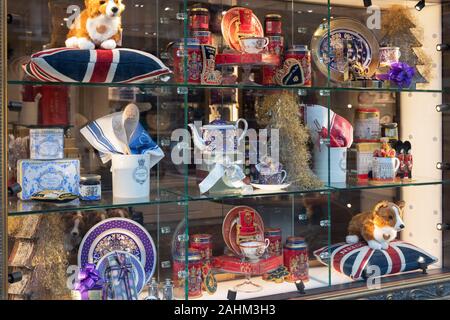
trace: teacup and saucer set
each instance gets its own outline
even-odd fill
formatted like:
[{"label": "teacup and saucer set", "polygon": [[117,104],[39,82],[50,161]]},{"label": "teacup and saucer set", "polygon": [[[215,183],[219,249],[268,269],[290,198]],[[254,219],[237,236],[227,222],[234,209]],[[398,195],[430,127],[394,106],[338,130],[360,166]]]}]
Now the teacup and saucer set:
[{"label": "teacup and saucer set", "polygon": [[266,191],[280,191],[289,187],[291,183],[286,183],[287,176],[287,172],[283,168],[282,164],[278,162],[267,156],[261,159],[259,164],[255,165],[256,171],[256,176],[254,180],[251,184],[254,188]]}]

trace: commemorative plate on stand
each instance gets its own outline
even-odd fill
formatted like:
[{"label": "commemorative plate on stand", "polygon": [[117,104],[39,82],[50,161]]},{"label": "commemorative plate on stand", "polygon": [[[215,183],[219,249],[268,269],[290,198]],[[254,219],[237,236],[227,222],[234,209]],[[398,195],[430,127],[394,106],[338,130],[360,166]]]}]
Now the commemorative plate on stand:
[{"label": "commemorative plate on stand", "polygon": [[124,218],[110,218],[102,221],[91,228],[84,237],[80,245],[78,253],[78,266],[83,267],[88,263],[92,263],[98,266],[103,257],[114,251],[123,251],[135,256],[142,265],[145,272],[145,282],[149,281],[154,273],[156,265],[156,248],[152,238],[144,227],[132,220]]},{"label": "commemorative plate on stand", "polygon": [[102,279],[106,279],[106,272],[108,257],[117,253],[124,254],[129,260],[132,266],[133,273],[136,285],[136,289],[138,293],[142,292],[144,287],[147,282],[145,271],[140,261],[133,255],[125,251],[114,251],[116,252],[111,252],[101,258],[97,264],[97,269]]},{"label": "commemorative plate on stand", "polygon": [[375,73],[379,64],[379,45],[375,36],[365,25],[358,21],[350,18],[336,18],[330,21],[330,30],[329,34],[327,23],[320,25],[313,35],[311,43],[312,56],[315,63],[324,76],[328,77],[328,64],[330,69],[330,80],[337,82],[346,82],[345,76],[349,61],[357,62],[366,71],[365,78],[370,79]]}]

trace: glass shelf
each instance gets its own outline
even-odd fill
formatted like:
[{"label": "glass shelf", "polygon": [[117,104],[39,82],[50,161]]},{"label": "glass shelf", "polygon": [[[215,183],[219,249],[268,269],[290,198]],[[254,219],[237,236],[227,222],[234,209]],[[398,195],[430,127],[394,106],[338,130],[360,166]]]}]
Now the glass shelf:
[{"label": "glass shelf", "polygon": [[159,189],[151,188],[151,197],[147,199],[129,200],[117,199],[113,197],[111,191],[102,192],[102,201],[84,201],[76,200],[66,203],[55,203],[31,201],[23,201],[16,198],[9,199],[8,206],[8,210],[9,216],[16,216],[32,214],[60,213],[80,211],[103,210],[117,208],[151,205],[176,204],[181,205],[187,202],[210,201],[218,201],[220,202],[228,200],[249,199],[267,197],[297,195],[303,195],[316,193],[325,194],[329,192],[349,191],[359,190],[397,188],[401,187],[435,185],[450,184],[450,180],[443,180],[427,178],[415,178],[410,181],[400,181],[389,183],[376,184],[367,182],[361,182],[333,183],[329,186],[325,186],[313,189],[307,189],[291,186],[282,191],[265,191],[255,189],[253,193],[249,194],[242,194],[237,192],[225,193],[227,192],[200,194],[197,184],[190,180],[188,186],[188,197],[184,196],[184,186],[175,186],[168,188],[160,188],[159,192],[153,191]]},{"label": "glass shelf", "polygon": [[200,89],[230,89],[253,90],[259,91],[288,90],[306,90],[306,96],[308,92],[326,91],[327,90],[333,92],[356,92],[360,91],[383,92],[408,92],[441,93],[450,92],[450,88],[436,89],[404,88],[403,89],[394,87],[379,88],[375,87],[354,87],[348,86],[344,87],[326,86],[301,87],[287,86],[271,86],[249,85],[242,84],[222,85],[199,85],[183,83],[160,82],[154,83],[137,83],[133,84],[127,83],[82,83],[60,82],[19,81],[13,80],[7,82],[9,85],[58,86],[91,87],[117,87],[149,89],[156,88],[177,88]]}]

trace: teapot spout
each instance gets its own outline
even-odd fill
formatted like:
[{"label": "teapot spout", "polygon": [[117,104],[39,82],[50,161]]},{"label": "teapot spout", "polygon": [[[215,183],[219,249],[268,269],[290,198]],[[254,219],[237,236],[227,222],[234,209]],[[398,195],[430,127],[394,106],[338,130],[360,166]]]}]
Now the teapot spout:
[{"label": "teapot spout", "polygon": [[193,124],[188,124],[188,125],[191,129],[193,136],[193,140],[194,144],[198,149],[202,151],[206,149],[207,147],[206,143],[205,142],[201,136],[199,132],[197,127]]}]

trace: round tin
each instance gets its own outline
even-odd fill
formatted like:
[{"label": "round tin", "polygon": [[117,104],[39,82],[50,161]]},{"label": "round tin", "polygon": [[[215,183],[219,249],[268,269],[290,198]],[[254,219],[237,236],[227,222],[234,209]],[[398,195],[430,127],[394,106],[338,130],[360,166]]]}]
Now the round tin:
[{"label": "round tin", "polygon": [[295,45],[286,51],[285,58],[285,64],[289,59],[293,59],[297,61],[300,65],[302,70],[303,78],[303,83],[295,83],[295,85],[299,85],[309,87],[312,85],[311,57],[311,53],[307,45]]},{"label": "round tin", "polygon": [[84,201],[97,201],[101,199],[101,175],[91,174],[80,175],[80,199]]},{"label": "round tin", "polygon": [[194,8],[190,10],[189,23],[189,27],[191,31],[208,31],[209,29],[209,25],[210,17],[209,10],[206,8]]},{"label": "round tin", "polygon": [[[282,56],[284,52],[284,37],[280,35],[275,36],[268,36],[269,42],[267,49],[268,53],[273,55]],[[279,66],[263,66],[262,70],[263,76],[262,85],[276,85],[275,76]]]},{"label": "round tin", "polygon": [[298,280],[307,281],[309,280],[308,269],[309,269],[308,262],[308,252],[307,245],[303,237],[289,237],[286,241],[283,252],[284,258],[284,265],[290,273],[286,281],[293,282]]},{"label": "round tin", "polygon": [[195,234],[190,236],[190,247],[199,251],[200,254],[202,259],[204,263],[209,263],[212,257],[212,235],[208,234]]},{"label": "round tin", "polygon": [[202,31],[196,30],[191,32],[192,38],[198,40],[199,44],[204,45],[211,45],[212,43],[212,35],[210,31]]},{"label": "round tin", "polygon": [[355,128],[354,132],[355,142],[378,142],[380,138],[381,134],[380,125],[380,110],[376,108],[357,108],[355,115]]},{"label": "round tin", "polygon": [[272,257],[273,256],[278,256],[282,255],[282,233],[280,228],[266,228],[264,234],[264,238],[269,239],[269,246],[267,250],[268,254]]},{"label": "round tin", "polygon": [[265,32],[266,36],[278,36],[282,34],[282,16],[278,14],[267,14],[265,17]]},{"label": "round tin", "polygon": [[[188,298],[198,298],[202,296],[202,271],[203,261],[200,253],[197,249],[190,248],[188,252],[188,267],[187,271],[188,285]],[[184,255],[180,256],[174,257],[173,269],[174,293],[174,297],[181,299],[185,299],[185,274],[186,270],[185,266],[186,262],[186,257]]]}]

